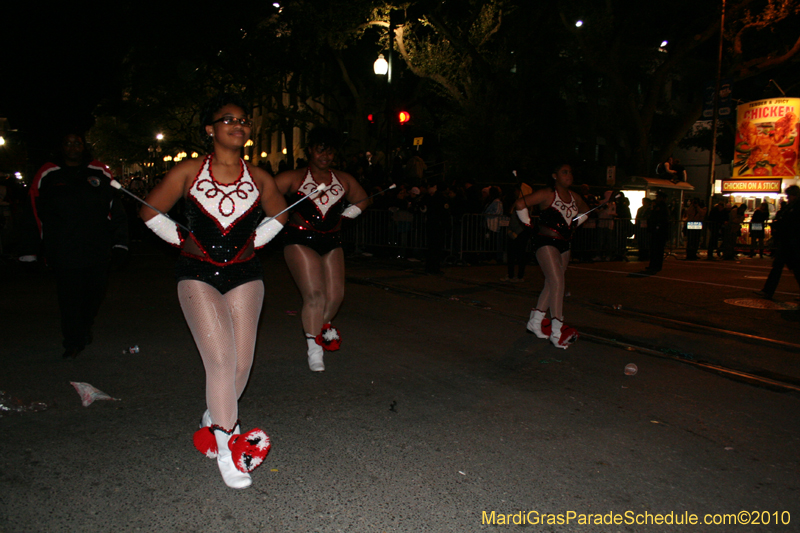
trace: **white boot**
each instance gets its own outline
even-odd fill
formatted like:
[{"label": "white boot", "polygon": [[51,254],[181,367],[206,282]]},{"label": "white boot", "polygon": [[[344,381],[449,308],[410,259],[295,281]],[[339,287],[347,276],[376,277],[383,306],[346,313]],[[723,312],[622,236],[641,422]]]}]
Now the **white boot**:
[{"label": "white boot", "polygon": [[248,488],[252,482],[250,475],[237,469],[233,462],[229,442],[234,433],[239,427],[237,423],[236,429],[227,432],[218,426],[213,428],[214,435],[216,439],[218,451],[217,460],[218,466],[225,484],[229,487],[237,489]]},{"label": "white boot", "polygon": [[551,321],[545,318],[545,313],[534,308],[531,312],[530,318],[527,325],[527,330],[535,334],[538,338],[545,339],[549,338],[551,331]]},{"label": "white boot", "polygon": [[201,420],[200,428],[207,427],[209,427],[213,425],[213,421],[210,414],[210,411],[207,409],[203,414]]},{"label": "white boot", "polygon": [[551,322],[551,329],[550,340],[552,344],[558,348],[565,349],[577,340],[578,334],[575,329],[564,324],[562,320],[553,318]]},{"label": "white boot", "polygon": [[308,347],[308,362],[310,370],[317,372],[321,372],[325,370],[323,359],[324,351],[322,346],[317,343],[315,337],[306,334],[306,338]]}]

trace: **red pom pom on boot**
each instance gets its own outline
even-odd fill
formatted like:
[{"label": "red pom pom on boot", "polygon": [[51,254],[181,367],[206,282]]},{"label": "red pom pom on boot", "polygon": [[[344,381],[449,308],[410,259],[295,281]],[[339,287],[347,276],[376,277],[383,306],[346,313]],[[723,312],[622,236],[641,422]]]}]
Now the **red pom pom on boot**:
[{"label": "red pom pom on boot", "polygon": [[551,323],[551,329],[550,340],[552,344],[558,348],[565,349],[570,345],[576,341],[578,337],[578,333],[576,329],[565,325],[562,320],[556,319],[554,318]]},{"label": "red pom pom on boot", "polygon": [[228,444],[231,451],[232,459],[234,464],[239,471],[247,473],[251,472],[261,464],[271,449],[271,441],[264,431],[256,428],[242,435],[236,435],[232,436]]},{"label": "red pom pom on boot", "polygon": [[205,455],[210,458],[216,458],[218,454],[217,442],[212,430],[211,427],[203,427],[195,432],[193,438],[193,442],[196,449]]},{"label": "red pom pom on boot", "polygon": [[323,325],[322,331],[316,338],[316,342],[327,351],[335,351],[339,349],[341,344],[341,337],[338,329],[334,327],[329,323]]}]

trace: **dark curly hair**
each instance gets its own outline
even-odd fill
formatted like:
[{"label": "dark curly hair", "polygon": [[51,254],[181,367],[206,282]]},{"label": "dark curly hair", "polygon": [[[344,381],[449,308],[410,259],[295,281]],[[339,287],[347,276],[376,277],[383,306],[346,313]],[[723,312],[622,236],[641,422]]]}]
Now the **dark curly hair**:
[{"label": "dark curly hair", "polygon": [[251,112],[251,108],[241,95],[231,93],[221,93],[216,96],[204,104],[201,110],[200,117],[200,130],[202,139],[208,137],[205,127],[212,124],[214,120],[214,116],[219,110],[227,105],[231,104],[239,107],[249,116]]},{"label": "dark curly hair", "polygon": [[340,148],[341,138],[337,130],[327,126],[316,126],[309,132],[305,149],[308,156],[311,147],[316,146],[320,146],[328,148],[333,148],[337,150]]}]

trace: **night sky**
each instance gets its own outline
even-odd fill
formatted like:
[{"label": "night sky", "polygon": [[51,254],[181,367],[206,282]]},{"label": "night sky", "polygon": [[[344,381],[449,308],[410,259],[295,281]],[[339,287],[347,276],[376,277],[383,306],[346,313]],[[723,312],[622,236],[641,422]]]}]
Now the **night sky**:
[{"label": "night sky", "polygon": [[249,13],[246,3],[238,3],[234,12],[219,13],[211,10],[212,5],[218,11],[222,4],[197,2],[177,5],[167,2],[122,2],[63,2],[47,8],[39,2],[22,2],[5,7],[4,49],[0,57],[2,80],[0,84],[0,115],[9,119],[9,128],[19,130],[13,134],[27,144],[30,159],[39,159],[50,149],[53,138],[65,127],[78,127],[88,129],[92,124],[92,111],[102,99],[120,94],[120,66],[130,46],[148,47],[156,51],[176,58],[221,46]]}]

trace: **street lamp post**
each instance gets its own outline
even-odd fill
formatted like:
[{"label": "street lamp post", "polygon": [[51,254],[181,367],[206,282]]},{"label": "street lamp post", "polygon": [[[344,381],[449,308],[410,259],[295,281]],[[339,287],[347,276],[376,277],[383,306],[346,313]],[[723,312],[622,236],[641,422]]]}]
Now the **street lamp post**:
[{"label": "street lamp post", "polygon": [[724,38],[725,6],[725,0],[722,0],[720,24],[720,31],[718,53],[718,59],[715,86],[712,125],[711,129],[712,139],[711,149],[709,159],[709,188],[710,186],[708,207],[709,211],[711,210],[713,201],[715,184],[715,165],[717,141],[717,128],[719,109],[719,96],[721,81],[721,73],[723,52]]},{"label": "street lamp post", "polygon": [[[389,163],[391,155],[392,105],[391,77],[392,67],[391,61],[392,57],[391,49],[393,48],[391,37],[390,38],[390,43],[389,62],[385,59],[383,54],[379,54],[378,58],[374,63],[373,67],[376,75],[387,76],[387,90],[385,115],[387,135],[385,156],[384,161],[387,171],[391,168]],[[390,25],[390,36],[392,31]]]},{"label": "street lamp post", "polygon": [[386,111],[387,129],[387,148],[385,162],[388,176],[391,176],[394,152],[393,154],[392,143],[394,120],[394,110],[392,81],[394,62],[394,41],[396,28],[403,14],[402,10],[391,10],[389,18],[389,24],[388,39],[389,43],[388,54],[388,61],[381,53],[373,65],[374,71],[377,75],[387,75],[387,107]]}]

